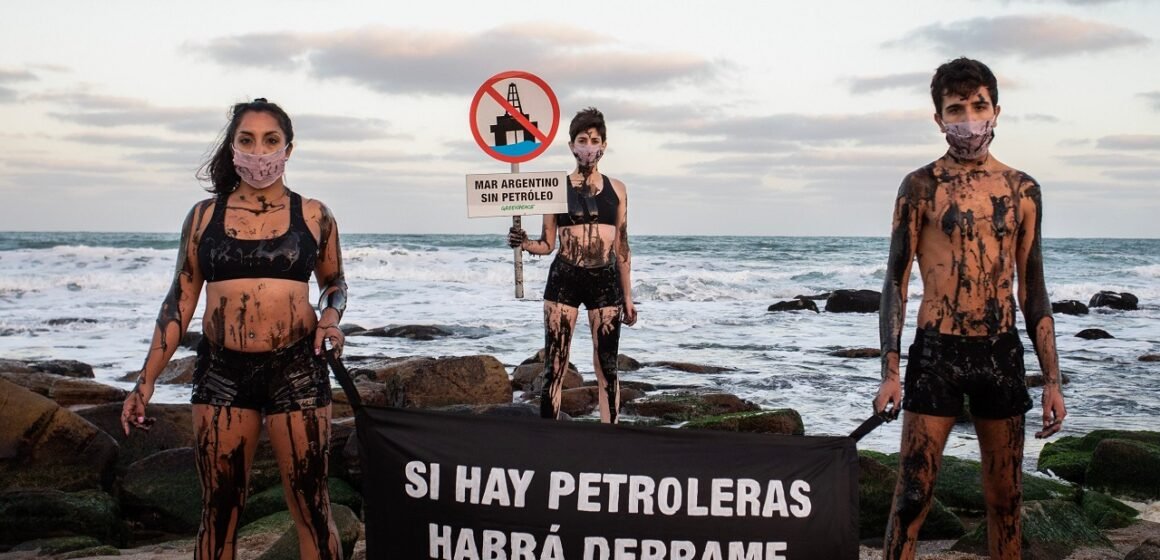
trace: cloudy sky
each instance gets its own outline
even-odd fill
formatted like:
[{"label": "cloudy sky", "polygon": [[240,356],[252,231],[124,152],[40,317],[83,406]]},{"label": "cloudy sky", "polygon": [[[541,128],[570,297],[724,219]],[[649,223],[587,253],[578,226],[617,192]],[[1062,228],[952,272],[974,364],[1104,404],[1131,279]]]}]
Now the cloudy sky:
[{"label": "cloudy sky", "polygon": [[1044,189],[1047,237],[1160,237],[1160,3],[1149,0],[974,0],[965,2],[859,1],[769,2],[709,1],[459,2],[196,2],[39,0],[8,6],[0,31],[0,230],[177,231],[190,205],[206,196],[194,175],[226,122],[226,110],[235,102],[263,96],[282,105],[293,116],[298,138],[286,179],[291,188],[329,204],[344,232],[419,233],[501,233],[507,218],[466,219],[464,174],[508,171],[474,144],[468,124],[469,103],[480,83],[502,70],[526,70],[546,80],[558,95],[565,122],[552,148],[521,168],[527,172],[571,169],[565,123],[579,109],[594,104],[608,118],[610,149],[600,168],[628,184],[632,234],[841,235],[886,236],[892,201],[903,174],[940,156],[946,146],[932,119],[929,79],[938,64],[964,54],[985,61],[999,76],[1001,114],[993,151],[999,159],[1038,178]]}]

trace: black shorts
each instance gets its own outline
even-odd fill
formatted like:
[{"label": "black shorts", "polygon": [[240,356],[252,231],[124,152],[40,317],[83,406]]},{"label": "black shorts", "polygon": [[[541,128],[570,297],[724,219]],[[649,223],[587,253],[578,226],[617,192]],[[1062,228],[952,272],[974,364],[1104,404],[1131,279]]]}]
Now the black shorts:
[{"label": "black shorts", "polygon": [[1025,382],[1024,350],[1017,331],[1013,330],[999,335],[971,337],[942,334],[935,331],[918,329],[915,341],[909,350],[902,409],[935,416],[950,417],[961,415],[965,395],[969,397],[970,412],[975,417],[987,419],[1002,419],[1022,415],[1032,408],[1032,402]]},{"label": "black shorts", "polygon": [[328,369],[324,358],[313,353],[313,336],[307,336],[292,345],[269,352],[241,352],[216,346],[203,337],[197,349],[197,360],[193,377],[193,391],[191,403],[258,410],[268,415],[323,407],[331,403],[331,388]]},{"label": "black shorts", "polygon": [[553,262],[549,271],[543,300],[560,303],[577,308],[582,304],[589,310],[623,305],[623,298],[617,266],[615,262],[605,266],[588,268],[573,265],[558,257]]}]

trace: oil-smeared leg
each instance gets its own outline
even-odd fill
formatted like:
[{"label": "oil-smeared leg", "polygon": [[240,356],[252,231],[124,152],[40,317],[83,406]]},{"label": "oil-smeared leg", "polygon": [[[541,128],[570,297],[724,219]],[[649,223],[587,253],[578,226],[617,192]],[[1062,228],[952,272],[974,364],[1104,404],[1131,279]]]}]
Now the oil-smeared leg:
[{"label": "oil-smeared leg", "polygon": [[955,418],[934,416],[905,411],[903,415],[903,425],[899,472],[889,519],[887,524],[883,558],[887,560],[914,559],[919,530],[929,510],[944,447]]},{"label": "oil-smeared leg", "polygon": [[545,300],[544,305],[545,337],[545,364],[544,379],[541,395],[541,417],[547,419],[558,419],[561,406],[563,383],[569,361],[570,346],[578,314],[578,309],[561,303]]},{"label": "oil-smeared leg", "polygon": [[286,501],[298,533],[300,558],[338,560],[342,558],[341,545],[331,512],[328,484],[328,451],[330,432],[330,406],[268,415],[267,427],[274,452],[280,468]]},{"label": "oil-smeared leg", "polygon": [[605,307],[587,311],[592,333],[594,366],[599,388],[599,404],[602,423],[616,423],[620,404],[620,387],[618,377],[617,361],[621,326],[620,314],[622,309],[618,307]]},{"label": "oil-smeared leg", "polygon": [[261,414],[254,410],[208,405],[192,405],[196,442],[196,464],[201,486],[202,502],[202,515],[195,551],[196,559],[230,560],[235,557],[237,527],[247,498],[249,473],[256,448],[261,425]]},{"label": "oil-smeared leg", "polygon": [[992,559],[1019,559],[1021,554],[1022,465],[1024,446],[1024,415],[1003,419],[975,419],[975,425],[980,445],[984,495],[987,513],[988,549]]}]

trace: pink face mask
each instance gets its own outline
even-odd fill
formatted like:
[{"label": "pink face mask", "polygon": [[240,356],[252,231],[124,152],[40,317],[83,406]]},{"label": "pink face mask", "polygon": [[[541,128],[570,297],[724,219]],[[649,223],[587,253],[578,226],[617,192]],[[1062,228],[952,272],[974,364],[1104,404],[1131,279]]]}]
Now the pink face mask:
[{"label": "pink face mask", "polygon": [[590,168],[594,167],[603,155],[604,151],[602,146],[597,144],[572,144],[572,152],[580,168]]},{"label": "pink face mask", "polygon": [[944,124],[950,154],[957,159],[964,160],[978,160],[984,158],[988,153],[990,144],[994,137],[994,121],[989,119],[984,121],[970,121],[959,123]]},{"label": "pink face mask", "polygon": [[267,188],[283,176],[286,162],[288,158],[286,154],[286,146],[276,152],[262,155],[245,153],[233,148],[233,162],[239,176],[248,184],[257,189]]}]

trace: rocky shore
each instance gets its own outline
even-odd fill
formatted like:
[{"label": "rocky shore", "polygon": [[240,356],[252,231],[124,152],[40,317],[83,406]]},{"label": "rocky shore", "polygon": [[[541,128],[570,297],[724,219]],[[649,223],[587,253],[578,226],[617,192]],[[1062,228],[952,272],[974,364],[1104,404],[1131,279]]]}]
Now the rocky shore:
[{"label": "rocky shore", "polygon": [[[148,413],[157,419],[150,432],[125,438],[118,421],[125,391],[94,381],[92,367],[79,362],[27,362],[0,359],[0,558],[190,558],[200,515],[190,405],[152,404]],[[1098,430],[1081,437],[1062,437],[1043,448],[1036,473],[1024,476],[1024,559],[1160,558],[1160,511],[1137,509],[1160,500],[1160,432]],[[368,357],[346,360],[363,403],[371,405],[432,409],[471,414],[538,416],[538,395],[544,379],[542,352],[518,364],[504,364],[490,355],[450,357]],[[622,421],[683,429],[706,429],[810,436],[797,410],[764,409],[733,394],[652,385],[633,381],[633,372],[643,366],[669,368],[693,374],[729,371],[726,366],[665,361],[643,362],[621,355]],[[985,530],[980,463],[947,456],[935,491],[936,501],[923,531],[920,558],[984,558]],[[250,492],[239,543],[239,558],[297,558],[295,534],[284,505],[278,472],[269,443],[263,439],[254,462]],[[331,495],[347,557],[363,558],[361,476],[351,412],[346,396],[336,389],[331,447]],[[895,480],[897,456],[862,450],[859,467],[860,536],[864,545],[860,559],[877,558]],[[563,412],[573,421],[595,421],[597,389],[572,366],[564,383]],[[444,334],[420,325],[407,328],[347,329],[351,336],[405,336],[421,340]],[[838,294],[852,299],[826,308],[870,313],[873,294]],[[176,359],[160,382],[185,385],[191,364]],[[877,357],[875,349],[847,349],[834,354],[851,359]]]}]

